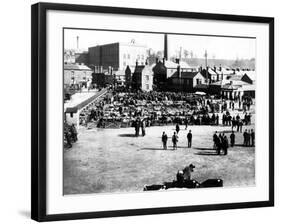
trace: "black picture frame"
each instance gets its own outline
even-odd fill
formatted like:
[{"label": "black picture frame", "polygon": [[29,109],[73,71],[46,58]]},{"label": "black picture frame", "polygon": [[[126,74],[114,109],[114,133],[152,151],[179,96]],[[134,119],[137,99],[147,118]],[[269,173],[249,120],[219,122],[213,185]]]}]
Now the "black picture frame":
[{"label": "black picture frame", "polygon": [[[145,9],[110,7],[48,3],[38,3],[33,5],[32,4],[31,23],[32,28],[31,33],[32,38],[31,51],[31,59],[32,63],[31,68],[31,84],[32,88],[31,93],[32,98],[31,113],[32,140],[31,171],[32,182],[31,183],[31,218],[38,221],[72,220],[77,219],[140,215],[186,212],[229,209],[248,208],[274,206],[274,18],[268,17],[261,17],[219,14],[201,13],[177,11],[169,11]],[[223,21],[248,22],[261,23],[269,25],[269,104],[269,185],[269,200],[265,201],[204,205],[188,206],[166,207],[142,209],[120,210],[78,213],[62,214],[54,214],[50,215],[46,214],[46,142],[46,129],[47,125],[46,116],[47,116],[46,109],[46,35],[46,12],[49,10],[57,10],[81,12],[121,14],[132,15],[163,17],[169,17],[212,20]]]}]

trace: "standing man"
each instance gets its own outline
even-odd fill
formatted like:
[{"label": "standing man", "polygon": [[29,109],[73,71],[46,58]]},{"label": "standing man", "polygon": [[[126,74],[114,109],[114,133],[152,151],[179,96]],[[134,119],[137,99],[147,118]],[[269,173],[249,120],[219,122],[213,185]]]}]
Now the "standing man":
[{"label": "standing man", "polygon": [[216,149],[217,149],[217,140],[218,136],[217,135],[217,131],[215,131],[215,134],[213,136],[213,140],[214,144],[213,148]]},{"label": "standing man", "polygon": [[233,130],[230,136],[231,147],[233,147],[235,143],[235,135]]},{"label": "standing man", "polygon": [[243,123],[242,119],[240,119],[238,124],[240,125],[238,126],[240,130],[241,134],[242,132]]},{"label": "standing man", "polygon": [[247,141],[248,135],[247,130],[246,128],[243,134],[244,141],[243,145],[246,146],[247,146]]},{"label": "standing man", "polygon": [[173,150],[176,150],[177,148],[178,137],[175,131],[172,137],[173,146]]},{"label": "standing man", "polygon": [[217,113],[216,118],[216,125],[219,125],[219,115]]},{"label": "standing man", "polygon": [[145,136],[146,132],[145,134],[146,121],[144,119],[141,124],[142,136]]},{"label": "standing man", "polygon": [[217,155],[220,155],[220,152],[222,147],[221,138],[219,137],[216,138],[216,144],[215,142],[216,146]]},{"label": "standing man", "polygon": [[189,132],[187,135],[188,144],[188,148],[191,148],[192,146],[192,134],[190,129]]},{"label": "standing man", "polygon": [[167,150],[167,142],[168,138],[166,133],[164,132],[163,131],[162,137],[163,149],[166,150]]},{"label": "standing man", "polygon": [[255,146],[255,133],[253,129],[251,131],[251,146]]},{"label": "standing man", "polygon": [[135,124],[135,134],[137,138],[139,135],[140,124],[140,120],[141,119],[137,118]]},{"label": "standing man", "polygon": [[224,136],[223,139],[222,148],[223,146],[224,155],[227,155],[228,151],[228,147],[229,147],[227,136]]},{"label": "standing man", "polygon": [[188,125],[188,117],[186,116],[184,121],[185,125],[185,131],[187,129]]},{"label": "standing man", "polygon": [[70,129],[72,137],[72,138],[74,141],[75,143],[78,139],[77,136],[78,134],[76,128],[74,124],[73,123]]},{"label": "standing man", "polygon": [[176,125],[176,129],[177,135],[179,133],[180,129],[178,122]]}]

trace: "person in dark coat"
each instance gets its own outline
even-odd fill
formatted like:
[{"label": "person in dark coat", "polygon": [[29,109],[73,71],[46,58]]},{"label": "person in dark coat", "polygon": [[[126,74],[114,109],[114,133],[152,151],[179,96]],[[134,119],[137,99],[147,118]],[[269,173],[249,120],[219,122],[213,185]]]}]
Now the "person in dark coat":
[{"label": "person in dark coat", "polygon": [[176,129],[177,135],[179,133],[180,129],[179,124],[176,124]]},{"label": "person in dark coat", "polygon": [[213,136],[214,148],[215,149],[217,149],[217,144],[216,146],[218,136],[217,135],[217,130]]},{"label": "person in dark coat", "polygon": [[139,135],[140,125],[140,121],[138,117],[135,122],[135,134],[137,138]]},{"label": "person in dark coat", "polygon": [[223,139],[222,148],[224,152],[224,155],[227,155],[228,151],[228,147],[229,147],[227,136],[224,136]]},{"label": "person in dark coat", "polygon": [[251,138],[251,134],[249,129],[246,136],[246,146],[250,146],[251,142],[250,144]]},{"label": "person in dark coat", "polygon": [[247,146],[247,142],[248,136],[247,130],[246,128],[243,134],[243,141],[244,139],[243,144],[245,146]]},{"label": "person in dark coat", "polygon": [[189,132],[187,135],[188,144],[188,148],[191,148],[192,146],[192,134],[190,129]]},{"label": "person in dark coat", "polygon": [[233,147],[235,143],[235,135],[233,130],[230,136],[231,147]]},{"label": "person in dark coat", "polygon": [[178,137],[176,133],[175,131],[172,137],[173,149],[176,150],[177,148]]},{"label": "person in dark coat", "polygon": [[163,131],[162,137],[163,149],[166,150],[167,150],[167,142],[168,138],[166,133],[164,132]]},{"label": "person in dark coat", "polygon": [[67,147],[70,148],[72,147],[71,136],[71,134],[70,133],[67,129],[64,133],[67,144]]},{"label": "person in dark coat", "polygon": [[142,136],[145,136],[146,132],[145,134],[146,121],[144,119],[141,123]]},{"label": "person in dark coat", "polygon": [[240,119],[238,123],[238,127],[241,133],[242,133],[243,121]]},{"label": "person in dark coat", "polygon": [[222,136],[220,133],[217,139],[216,139],[217,153],[219,156],[222,148],[222,143],[221,138],[222,140]]},{"label": "person in dark coat", "polygon": [[253,129],[251,131],[251,146],[255,146],[255,133]]},{"label": "person in dark coat", "polygon": [[184,121],[185,127],[185,131],[187,129],[188,125],[188,117],[186,116]]},{"label": "person in dark coat", "polygon": [[78,139],[77,136],[77,133],[78,135],[76,128],[74,124],[72,124],[70,129],[71,135],[72,138],[75,143]]}]

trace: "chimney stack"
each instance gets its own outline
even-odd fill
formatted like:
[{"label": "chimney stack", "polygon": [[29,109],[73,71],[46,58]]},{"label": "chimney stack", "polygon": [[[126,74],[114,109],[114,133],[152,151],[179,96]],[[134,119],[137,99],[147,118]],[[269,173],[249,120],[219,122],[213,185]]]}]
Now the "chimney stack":
[{"label": "chimney stack", "polygon": [[77,51],[79,48],[79,36],[75,37],[77,38]]},{"label": "chimney stack", "polygon": [[178,65],[177,70],[178,74],[178,78],[181,79],[181,70],[180,65]]},{"label": "chimney stack", "polygon": [[167,61],[168,59],[168,39],[167,34],[164,34],[164,57]]}]

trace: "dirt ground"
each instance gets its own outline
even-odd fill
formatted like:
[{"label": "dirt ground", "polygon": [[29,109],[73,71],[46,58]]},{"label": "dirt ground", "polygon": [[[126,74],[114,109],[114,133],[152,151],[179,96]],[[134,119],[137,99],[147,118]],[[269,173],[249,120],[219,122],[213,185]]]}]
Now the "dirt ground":
[{"label": "dirt ground", "polygon": [[[110,129],[93,129],[89,130],[85,129],[80,131],[78,142],[73,144],[73,148],[64,151],[64,194],[80,194],[116,192],[123,192],[142,191],[145,184],[160,184],[166,181],[171,181],[175,178],[177,171],[192,163],[196,166],[192,178],[200,182],[210,178],[219,178],[223,179],[225,187],[252,186],[255,184],[255,147],[243,147],[243,138],[242,133],[235,132],[236,138],[236,144],[233,148],[229,148],[227,156],[220,155],[216,155],[213,149],[213,144],[212,137],[215,131],[224,132],[229,137],[231,131],[231,127],[219,126],[189,126],[187,130],[182,125],[179,134],[178,150],[173,151],[172,148],[171,136],[175,130],[175,126],[146,127],[146,136],[142,137],[134,137],[134,128]],[[161,135],[164,130],[168,135],[168,150],[162,150]],[[187,137],[188,130],[192,130],[193,135],[192,148],[187,148]],[[255,126],[243,126],[243,129],[251,129]]]}]

